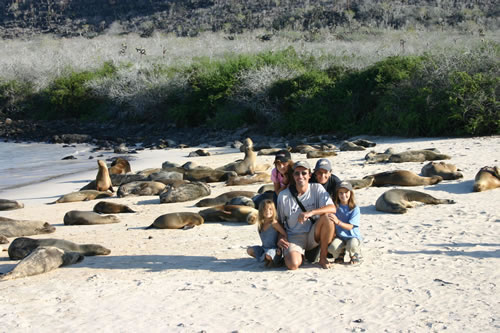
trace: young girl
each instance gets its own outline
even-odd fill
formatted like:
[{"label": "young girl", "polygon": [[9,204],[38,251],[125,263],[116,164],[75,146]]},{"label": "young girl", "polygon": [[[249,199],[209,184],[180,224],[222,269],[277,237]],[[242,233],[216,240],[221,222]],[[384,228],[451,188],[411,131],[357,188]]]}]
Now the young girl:
[{"label": "young girl", "polygon": [[[285,150],[281,150],[276,154],[274,163],[276,167],[272,169],[271,175],[271,179],[274,185],[275,199],[277,199],[277,195],[282,191],[288,187],[289,183],[289,174],[293,163],[291,159],[291,155],[289,151]],[[276,200],[274,200],[276,205]]]},{"label": "young girl", "polygon": [[336,260],[345,248],[346,254],[349,254],[351,264],[359,264],[361,259],[360,252],[360,247],[362,238],[359,230],[360,220],[360,209],[355,205],[354,194],[351,184],[347,182],[341,182],[336,191],[335,203],[337,208],[335,219],[335,230],[336,236],[332,243],[329,246],[329,252]]},{"label": "young girl", "polygon": [[273,263],[276,263],[280,256],[280,251],[277,247],[278,232],[286,237],[286,233],[284,229],[277,219],[277,214],[275,206],[272,200],[267,199],[261,202],[259,206],[258,231],[262,242],[262,246],[252,246],[247,248],[247,253],[251,256],[256,258],[260,262],[264,261],[267,266],[272,266]]}]

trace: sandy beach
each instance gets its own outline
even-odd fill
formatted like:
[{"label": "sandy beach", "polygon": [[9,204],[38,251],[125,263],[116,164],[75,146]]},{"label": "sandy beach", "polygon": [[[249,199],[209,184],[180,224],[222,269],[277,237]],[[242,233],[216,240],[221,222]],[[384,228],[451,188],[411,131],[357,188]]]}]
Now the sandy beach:
[{"label": "sandy beach", "polygon": [[[95,178],[97,170],[3,192],[0,198],[20,201],[26,205],[23,209],[0,212],[0,216],[18,219],[47,221],[56,227],[56,233],[29,237],[66,239],[74,242],[99,244],[111,249],[111,255],[87,257],[80,263],[40,275],[0,283],[0,332],[87,332],[97,330],[103,332],[276,332],[498,332],[500,328],[500,189],[476,193],[472,191],[474,177],[481,167],[500,165],[500,136],[467,138],[403,138],[365,137],[377,143],[373,150],[381,152],[390,147],[399,152],[409,149],[435,148],[453,158],[446,163],[454,163],[465,174],[462,180],[444,181],[435,185],[410,187],[441,199],[453,199],[456,205],[418,205],[402,215],[375,211],[375,202],[382,193],[397,186],[363,188],[356,191],[356,200],[361,210],[361,232],[363,236],[363,263],[358,266],[335,264],[331,270],[323,270],[316,264],[307,263],[295,272],[282,268],[268,269],[246,254],[246,247],[261,243],[255,226],[242,223],[207,223],[189,230],[172,230],[146,229],[159,215],[182,211],[197,212],[196,200],[180,203],[160,204],[158,196],[111,198],[106,200],[127,205],[138,212],[131,214],[119,214],[120,223],[88,226],[64,226],[63,215],[70,210],[91,210],[98,201],[93,201],[46,205],[60,196],[77,190]],[[188,153],[198,148],[184,148],[165,151],[141,151],[131,163],[133,171],[159,167],[167,160],[182,163],[189,161],[215,168],[244,157],[237,149],[207,148],[212,156],[188,158]],[[364,164],[365,151],[340,152],[332,158],[333,173],[343,180],[358,178],[379,172],[401,169],[419,173],[425,162]],[[210,183],[211,197],[236,189],[256,191],[262,185],[226,186],[222,183]],[[9,272],[18,262],[9,259],[6,250],[0,252],[0,273]],[[272,163],[273,156],[258,156],[258,163]],[[293,161],[306,160],[305,154],[293,153]],[[313,167],[317,159],[308,159]],[[0,245],[7,250],[9,244]]]}]

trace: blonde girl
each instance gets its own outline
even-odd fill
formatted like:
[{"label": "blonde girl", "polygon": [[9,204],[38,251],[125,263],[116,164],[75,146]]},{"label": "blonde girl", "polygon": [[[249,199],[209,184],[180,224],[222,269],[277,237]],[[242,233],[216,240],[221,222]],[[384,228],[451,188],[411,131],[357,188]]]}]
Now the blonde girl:
[{"label": "blonde girl", "polygon": [[252,246],[247,248],[247,253],[251,256],[256,258],[260,262],[265,262],[266,266],[271,266],[279,260],[281,256],[280,250],[277,247],[278,232],[286,237],[286,233],[282,225],[278,222],[276,208],[274,202],[268,199],[261,202],[259,206],[259,211],[257,227],[262,242],[262,246]]}]

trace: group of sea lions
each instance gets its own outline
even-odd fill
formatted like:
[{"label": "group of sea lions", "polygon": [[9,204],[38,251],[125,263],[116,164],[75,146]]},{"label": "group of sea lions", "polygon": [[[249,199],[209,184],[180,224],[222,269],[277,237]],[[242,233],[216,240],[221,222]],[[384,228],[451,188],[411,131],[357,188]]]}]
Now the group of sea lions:
[{"label": "group of sea lions", "polygon": [[[161,169],[148,169],[132,174],[129,162],[122,158],[114,160],[109,169],[104,161],[97,161],[98,169],[96,179],[78,191],[61,196],[54,203],[61,203],[111,198],[116,192],[118,197],[133,195],[159,195],[160,203],[183,202],[208,196],[212,193],[206,183],[225,181],[227,185],[241,185],[270,182],[268,164],[258,165],[252,140],[248,138],[240,148],[245,155],[243,159],[214,169],[189,162],[182,166],[167,162],[163,164]],[[8,243],[7,237],[16,237],[9,246],[9,257],[13,260],[21,260],[11,272],[0,275],[0,280],[4,280],[44,273],[59,267],[79,262],[87,255],[108,255],[111,251],[98,244],[77,244],[61,239],[31,239],[24,236],[55,232],[55,228],[46,222],[17,220],[0,217],[0,243]],[[230,191],[213,198],[204,198],[195,205],[201,208],[199,212],[180,212],[164,214],[158,217],[147,228],[175,229],[190,228],[209,222],[244,222],[250,224],[256,223],[258,216],[258,202],[274,188],[268,184],[261,187],[259,194],[251,191]],[[406,170],[387,171],[366,176],[361,179],[347,180],[356,188],[391,185],[406,186],[432,185],[447,180],[463,178],[463,174],[452,164],[434,161],[451,158],[434,150],[419,150],[396,153],[390,150],[380,154],[371,151],[366,157],[367,163],[385,162],[394,163],[431,160],[421,168],[421,176]],[[64,225],[80,225],[118,223],[120,218],[110,214],[135,213],[130,207],[104,200],[97,203],[91,211],[70,210],[64,216]],[[438,199],[422,192],[403,189],[392,189],[382,194],[376,201],[375,208],[381,211],[395,213],[405,213],[416,201],[428,204],[449,204],[454,202],[448,199]],[[476,174],[473,191],[483,191],[500,187],[500,173],[498,167],[484,167]],[[313,156],[324,156],[334,149],[330,146],[316,147],[301,145],[296,151]],[[23,208],[23,204],[12,200],[0,199],[0,210],[18,209]],[[358,150],[345,142],[345,150]],[[372,146],[365,142],[360,142],[356,145]],[[276,150],[269,149],[268,154],[273,154]]]}]

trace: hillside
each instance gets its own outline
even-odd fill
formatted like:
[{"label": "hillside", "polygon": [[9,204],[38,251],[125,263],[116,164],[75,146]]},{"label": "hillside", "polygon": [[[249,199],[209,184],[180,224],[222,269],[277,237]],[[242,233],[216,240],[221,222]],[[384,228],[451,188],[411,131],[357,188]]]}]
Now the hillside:
[{"label": "hillside", "polygon": [[426,1],[406,0],[387,1],[381,0],[301,0],[248,0],[244,1],[228,0],[105,0],[0,0],[0,38],[25,37],[43,33],[51,33],[63,37],[77,36],[94,37],[110,29],[119,27],[120,31],[137,33],[145,37],[150,36],[155,30],[180,36],[195,36],[202,32],[211,31],[222,31],[229,34],[241,33],[248,30],[261,29],[272,31],[285,29],[302,31],[318,29],[327,29],[334,32],[339,26],[348,26],[354,29],[364,26],[378,28],[433,28],[442,29],[449,27],[474,33],[486,30],[496,30],[499,26],[500,9],[495,0],[464,1],[444,0]]}]

